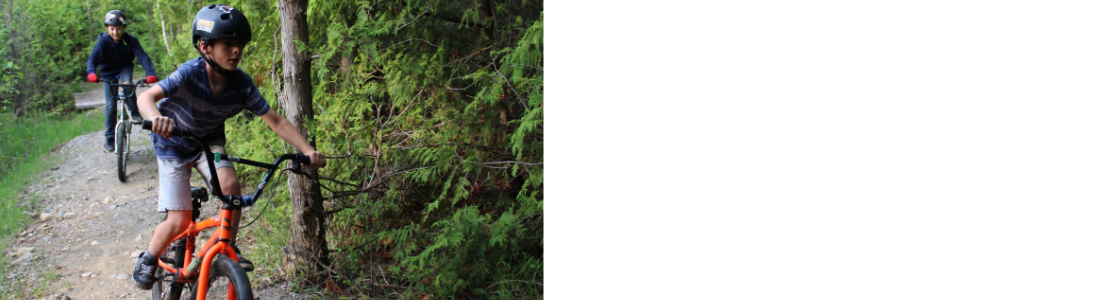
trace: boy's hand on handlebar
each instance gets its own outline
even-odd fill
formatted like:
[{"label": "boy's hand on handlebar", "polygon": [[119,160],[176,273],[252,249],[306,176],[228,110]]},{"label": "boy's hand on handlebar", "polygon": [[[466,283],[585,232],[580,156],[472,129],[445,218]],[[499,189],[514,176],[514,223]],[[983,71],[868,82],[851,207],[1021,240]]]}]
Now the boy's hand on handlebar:
[{"label": "boy's hand on handlebar", "polygon": [[151,131],[164,137],[165,138],[171,138],[174,127],[174,120],[165,116],[159,116],[151,119],[152,125]]},{"label": "boy's hand on handlebar", "polygon": [[324,154],[314,150],[315,151],[310,151],[302,153],[310,158],[310,165],[303,164],[302,166],[306,168],[317,169],[324,167],[326,165],[325,158]]},{"label": "boy's hand on handlebar", "polygon": [[95,73],[89,73],[87,78],[88,82],[90,82],[94,83],[97,81],[97,77]]}]

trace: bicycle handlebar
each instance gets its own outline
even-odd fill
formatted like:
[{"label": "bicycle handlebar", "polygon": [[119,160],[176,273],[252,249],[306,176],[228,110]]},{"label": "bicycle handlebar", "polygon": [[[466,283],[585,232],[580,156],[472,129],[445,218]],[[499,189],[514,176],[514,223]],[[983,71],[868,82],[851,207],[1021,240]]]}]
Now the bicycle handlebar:
[{"label": "bicycle handlebar", "polygon": [[[191,137],[197,139],[194,135],[189,133],[182,130],[178,127],[173,127],[172,134],[172,135],[176,135],[186,137]],[[142,129],[149,130],[151,130],[152,122],[148,120],[144,120],[142,124]]]},{"label": "bicycle handlebar", "polygon": [[117,79],[113,79],[109,82],[102,79],[97,79],[96,83],[107,82],[110,86],[119,87],[127,87],[132,88],[130,95],[125,96],[128,98],[135,95],[138,87],[149,87],[147,83],[146,79],[140,79],[132,84],[110,83],[117,81]]},{"label": "bicycle handlebar", "polygon": [[112,86],[129,87],[148,87],[146,79],[140,79],[132,84],[112,83],[116,80],[108,81],[103,80],[105,79],[100,78],[96,80],[96,83],[104,83],[104,82],[108,83]]},{"label": "bicycle handlebar", "polygon": [[[226,155],[219,154],[215,155],[210,149],[206,142],[197,136],[187,131],[174,127],[172,133],[173,136],[178,136],[195,140],[201,145],[205,154],[208,159],[206,159],[209,170],[212,170],[210,179],[211,193],[226,203],[243,206],[250,206],[259,198],[264,188],[274,172],[278,167],[279,163],[288,159],[292,161],[291,171],[297,174],[305,174],[300,171],[301,164],[311,164],[310,158],[302,153],[284,154],[276,158],[274,162],[270,164],[248,160]],[[214,161],[221,159],[226,159],[234,162],[268,169],[259,186],[253,195],[238,196],[234,195],[225,196],[221,191],[220,182],[218,178]],[[145,119],[142,123],[142,129],[151,130],[152,122]]]}]

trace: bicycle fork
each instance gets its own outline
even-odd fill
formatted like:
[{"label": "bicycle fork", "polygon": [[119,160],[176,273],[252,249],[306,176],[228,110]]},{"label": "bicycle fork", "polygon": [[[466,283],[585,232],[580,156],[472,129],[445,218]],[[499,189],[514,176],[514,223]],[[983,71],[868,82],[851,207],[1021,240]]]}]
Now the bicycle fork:
[{"label": "bicycle fork", "polygon": [[[123,126],[131,126],[129,118],[130,111],[125,106],[127,101],[123,100],[118,100],[116,103],[116,109],[120,115],[116,123],[116,131],[117,133],[117,128],[124,128],[124,136],[120,137],[116,132],[116,139],[125,137],[125,146],[126,150],[122,153],[129,155],[129,143],[128,139],[131,132],[132,127],[120,127]],[[124,151],[121,149],[115,149],[116,153]]]},{"label": "bicycle fork", "polygon": [[[218,227],[199,252],[199,256],[202,260],[197,280],[197,288],[196,299],[205,299],[210,282],[211,266],[219,254],[224,254],[235,262],[240,260],[229,245],[232,241],[230,238],[230,210],[223,208],[220,212],[219,217],[204,222],[212,221],[216,223]],[[232,288],[232,283],[229,283],[230,287],[228,291],[230,300],[236,297],[234,288]]]}]

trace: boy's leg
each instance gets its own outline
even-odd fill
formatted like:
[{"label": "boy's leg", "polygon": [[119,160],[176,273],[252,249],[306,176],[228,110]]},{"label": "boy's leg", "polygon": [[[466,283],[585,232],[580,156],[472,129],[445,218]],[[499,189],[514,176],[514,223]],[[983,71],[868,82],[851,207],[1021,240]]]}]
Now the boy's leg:
[{"label": "boy's leg", "polygon": [[[233,249],[237,253],[240,266],[246,271],[250,272],[254,270],[254,266],[252,262],[244,257],[236,244],[236,240],[240,224],[241,210],[230,212],[230,224],[231,228],[229,231]],[[241,195],[240,185],[234,168],[230,167],[219,167],[217,171],[218,177],[223,190],[223,194],[228,195]]]},{"label": "boy's leg", "polygon": [[[240,185],[236,175],[234,166],[230,160],[223,160],[214,163],[219,179],[219,185],[223,195],[241,195]],[[206,159],[205,153],[202,153],[196,162],[195,167],[209,184],[211,178],[210,171]],[[223,146],[211,142],[211,152],[220,153],[224,155],[228,153]],[[214,186],[211,184],[211,188]]]},{"label": "boy's leg", "polygon": [[139,288],[149,290],[156,281],[154,274],[157,259],[172,241],[172,239],[188,229],[191,219],[192,206],[190,199],[190,169],[194,166],[194,162],[158,158],[159,193],[157,212],[168,213],[165,221],[158,225],[146,250],[139,258],[135,267],[133,278]]},{"label": "boy's leg", "polygon": [[109,82],[103,82],[106,105],[104,110],[105,112],[105,124],[106,130],[104,134],[106,142],[103,149],[108,152],[114,152],[114,141],[115,127],[117,119],[117,110],[115,96],[116,98],[114,91],[118,88],[116,87],[112,88]]},{"label": "boy's leg", "polygon": [[[136,104],[136,96],[130,96],[125,99],[125,103],[131,114],[131,117],[135,119],[140,118],[140,114],[138,112]],[[129,84],[133,83],[132,78],[133,66],[129,66],[123,68],[120,74],[120,82],[124,84]],[[132,95],[134,88],[128,87],[123,87],[123,93],[126,95]]]},{"label": "boy's leg", "polygon": [[[241,196],[241,190],[239,181],[232,163],[226,159],[219,162],[215,162],[215,166],[222,194],[227,196],[232,195]],[[233,242],[234,249],[238,255],[238,260],[242,268],[248,271],[252,271],[254,267],[252,263],[241,255],[240,251],[236,246],[236,239],[240,222],[241,210],[230,212],[230,238]],[[209,183],[211,177],[208,166],[205,160],[205,154],[199,158],[196,168]],[[218,145],[211,145],[211,152],[226,154],[224,146]]]},{"label": "boy's leg", "polygon": [[157,213],[167,213],[167,217],[158,227],[147,251],[159,256],[171,242],[173,238],[187,229],[191,221],[192,205],[190,184],[191,170],[197,163],[192,161],[157,158],[159,183],[158,202]]},{"label": "boy's leg", "polygon": [[153,254],[158,258],[173,240],[173,238],[184,232],[190,224],[192,209],[186,210],[176,210],[168,211],[166,219],[157,226],[146,252]]},{"label": "boy's leg", "polygon": [[[222,189],[222,193],[225,195],[241,195],[241,191],[238,178],[233,167],[218,167],[217,173],[219,178]],[[230,230],[230,239],[234,241],[236,240],[241,211],[237,210],[230,213],[231,216],[230,221],[232,227]]]}]

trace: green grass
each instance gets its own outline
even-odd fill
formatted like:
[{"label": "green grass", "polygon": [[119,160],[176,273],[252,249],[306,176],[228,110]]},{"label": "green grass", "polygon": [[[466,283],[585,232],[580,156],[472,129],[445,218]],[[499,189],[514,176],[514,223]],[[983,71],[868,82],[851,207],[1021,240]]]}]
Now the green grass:
[{"label": "green grass", "polygon": [[[19,200],[23,190],[41,172],[58,162],[45,159],[45,155],[53,148],[83,134],[103,129],[102,113],[75,113],[52,118],[42,117],[27,117],[11,120],[0,116],[0,249],[6,249],[16,234],[23,230],[30,220],[30,216],[22,212],[28,209],[26,205],[37,200],[33,195],[24,200]],[[10,294],[11,283],[7,278],[9,258],[0,258],[0,294]]]}]

